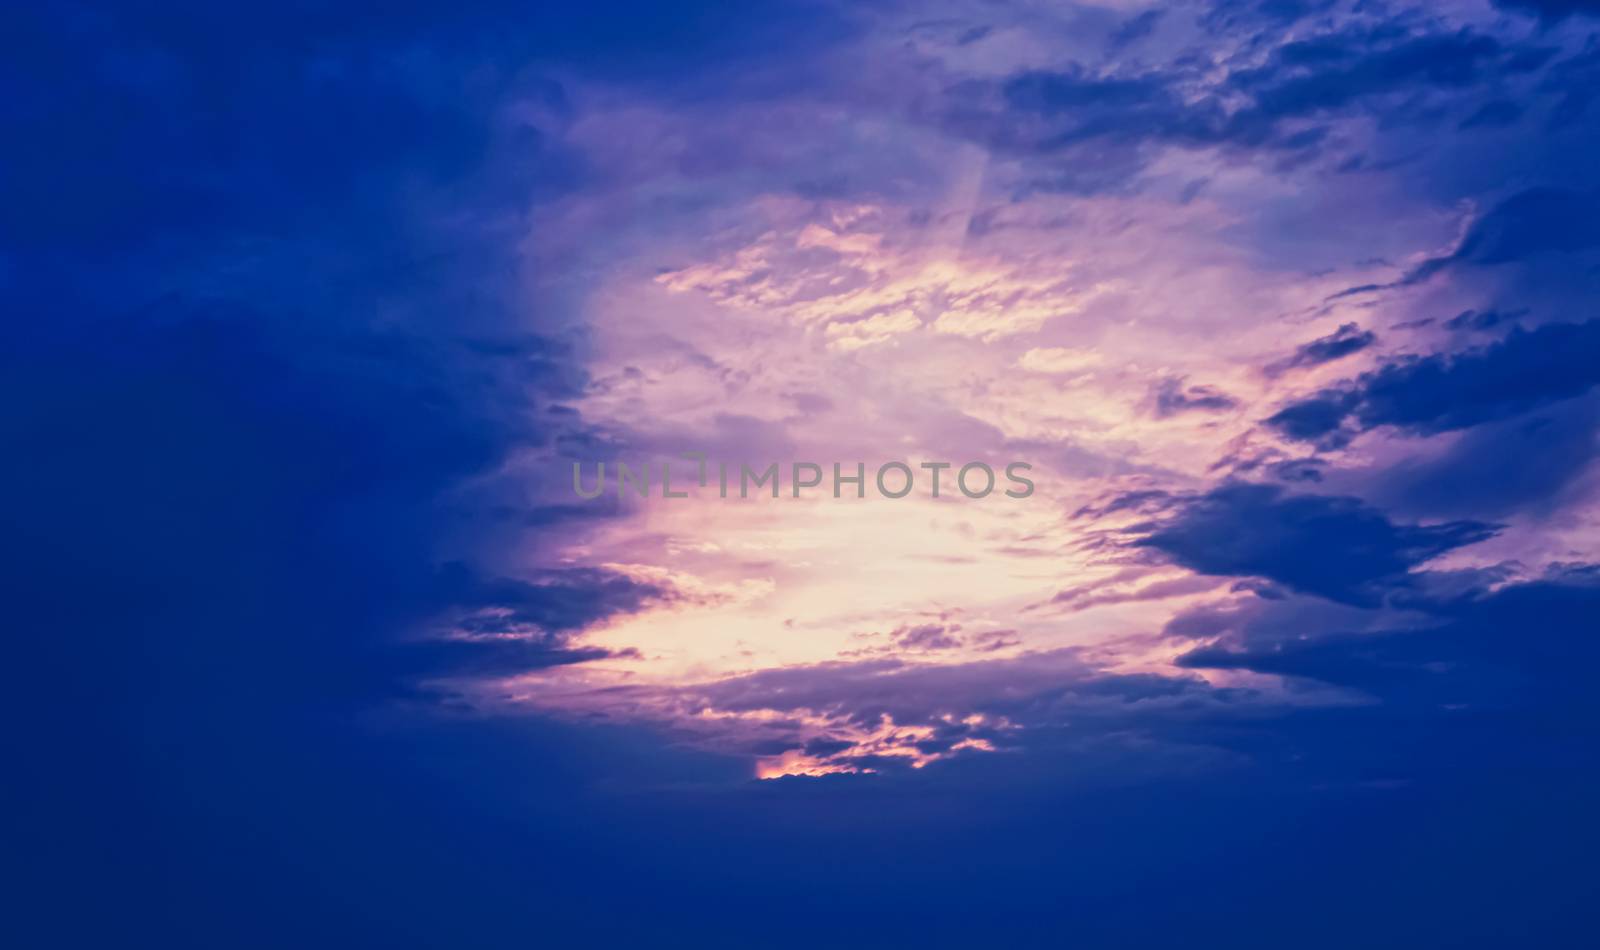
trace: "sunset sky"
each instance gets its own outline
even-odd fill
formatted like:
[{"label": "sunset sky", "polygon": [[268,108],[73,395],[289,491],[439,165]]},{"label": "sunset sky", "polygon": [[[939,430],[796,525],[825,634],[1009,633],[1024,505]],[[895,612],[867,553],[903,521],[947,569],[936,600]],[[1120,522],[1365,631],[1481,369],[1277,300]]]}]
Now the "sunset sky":
[{"label": "sunset sky", "polygon": [[[0,18],[0,291],[9,667],[5,841],[28,947],[1561,947],[1585,945],[1597,919],[1600,532],[1600,7],[1589,0],[1180,0],[513,4],[45,4]],[[650,492],[580,496],[599,464],[651,469]],[[738,498],[738,470],[774,464],[781,491]],[[916,473],[906,498],[883,498],[872,473],[900,461]],[[979,461],[998,475],[986,498],[957,491],[956,470]],[[866,470],[865,498],[831,491],[834,464]],[[792,492],[794,463],[819,465],[823,486]],[[1033,493],[1007,496],[1009,463],[1026,463]],[[934,498],[922,462],[950,462]]]}]

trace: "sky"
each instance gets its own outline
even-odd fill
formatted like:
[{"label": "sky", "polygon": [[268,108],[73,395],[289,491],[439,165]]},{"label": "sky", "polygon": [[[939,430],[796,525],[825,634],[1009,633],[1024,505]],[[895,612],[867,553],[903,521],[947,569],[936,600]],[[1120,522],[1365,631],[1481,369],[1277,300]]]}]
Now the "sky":
[{"label": "sky", "polygon": [[[451,4],[45,4],[0,13],[0,423],[7,767],[0,789],[8,919],[29,947],[1443,947],[1580,946],[1595,926],[1600,647],[1600,103],[1600,7],[1589,0],[1178,0],[515,4],[464,0]],[[649,492],[573,490],[621,464],[654,473]],[[991,466],[997,490],[969,498],[955,477],[970,462]],[[895,462],[914,472],[905,498],[884,497],[873,474]],[[782,484],[739,497],[738,470],[774,464]],[[795,463],[816,464],[824,484],[794,489]],[[833,466],[867,481],[832,492]],[[1008,496],[1015,462],[1034,490]]]}]

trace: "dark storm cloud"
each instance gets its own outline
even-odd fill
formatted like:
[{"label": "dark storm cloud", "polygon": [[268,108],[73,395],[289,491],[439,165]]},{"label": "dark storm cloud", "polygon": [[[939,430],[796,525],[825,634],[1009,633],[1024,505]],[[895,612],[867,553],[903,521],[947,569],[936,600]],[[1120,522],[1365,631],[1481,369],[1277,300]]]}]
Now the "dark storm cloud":
[{"label": "dark storm cloud", "polygon": [[1574,252],[1600,246],[1600,202],[1592,193],[1542,187],[1527,190],[1510,197],[1473,225],[1459,249],[1451,256],[1451,260],[1481,265],[1491,265],[1518,261],[1548,252]]},{"label": "dark storm cloud", "polygon": [[1377,694],[1390,702],[1415,707],[1488,706],[1592,717],[1599,711],[1589,677],[1600,657],[1600,640],[1587,631],[1600,606],[1600,587],[1575,574],[1511,586],[1435,606],[1423,624],[1364,633],[1335,633],[1307,638],[1292,625],[1279,626],[1277,642],[1259,640],[1249,648],[1210,647],[1187,652],[1179,662],[1189,668],[1240,669],[1313,679]]},{"label": "dark storm cloud", "polygon": [[[757,13],[730,5],[532,7],[470,2],[440,8],[402,3],[365,11],[318,4],[19,7],[0,15],[7,147],[0,154],[0,434],[6,447],[0,569],[8,581],[6,718],[21,723],[11,751],[29,766],[6,780],[6,869],[29,912],[7,923],[22,944],[207,946],[504,944],[511,919],[495,909],[502,841],[540,838],[547,863],[518,872],[536,890],[571,893],[573,833],[536,816],[549,804],[601,813],[580,791],[609,771],[736,782],[748,773],[718,758],[646,745],[625,731],[571,737],[552,725],[406,722],[405,703],[439,708],[416,684],[448,675],[498,675],[605,656],[568,642],[575,629],[664,593],[603,571],[566,571],[503,579],[438,563],[561,531],[578,516],[497,478],[511,454],[593,437],[578,413],[558,411],[585,383],[559,300],[530,306],[520,250],[528,207],[570,191],[588,172],[551,134],[573,115],[565,87],[546,76],[553,64],[578,63],[617,82],[651,75],[660,93],[704,82],[735,59],[834,31],[824,10]],[[584,912],[539,910],[541,938],[563,942]],[[95,893],[104,915],[81,914],[82,894]]]},{"label": "dark storm cloud", "polygon": [[[476,580],[464,566],[436,571],[428,555],[440,515],[436,496],[462,478],[488,469],[523,428],[507,411],[520,402],[510,391],[479,405],[414,343],[377,337],[368,346],[275,336],[260,323],[182,318],[170,325],[121,324],[95,356],[63,343],[9,353],[3,394],[14,407],[0,432],[30,464],[8,470],[0,485],[10,496],[31,498],[29,516],[15,520],[7,547],[10,568],[34,576],[41,610],[70,586],[117,577],[138,595],[106,601],[103,608],[126,624],[169,620],[162,637],[144,645],[148,658],[200,649],[220,671],[248,662],[258,675],[250,688],[316,689],[352,702],[404,689],[407,676],[426,673],[406,640],[411,625],[444,611],[491,612],[498,624],[538,629],[553,650],[563,635],[615,612],[632,610],[665,592],[603,571],[574,569],[519,579]],[[101,628],[59,641],[56,624],[29,613],[31,600],[19,603],[24,641],[41,651],[40,660],[102,640]],[[217,640],[193,639],[188,624],[231,631]],[[272,602],[233,613],[230,603],[251,604],[265,596]]]},{"label": "dark storm cloud", "polygon": [[479,578],[463,564],[450,564],[443,569],[435,581],[437,601],[442,605],[432,633],[400,640],[381,658],[384,668],[402,683],[449,676],[502,677],[537,669],[636,653],[595,648],[574,648],[569,643],[572,633],[612,616],[639,611],[649,604],[674,598],[675,592],[603,569],[573,568],[540,571],[521,578]]},{"label": "dark storm cloud", "polygon": [[1354,434],[1387,425],[1420,436],[1464,428],[1508,417],[1584,393],[1600,382],[1600,320],[1583,323],[1548,324],[1533,330],[1515,329],[1500,342],[1454,354],[1403,357],[1350,381],[1291,404],[1265,420],[1265,424],[1291,439],[1332,447],[1346,443]]},{"label": "dark storm cloud", "polygon": [[1410,457],[1372,473],[1372,495],[1408,512],[1437,517],[1501,517],[1517,512],[1552,514],[1577,500],[1573,493],[1583,488],[1583,477],[1600,451],[1600,408],[1593,397],[1568,401],[1538,412],[1473,427],[1438,454]]},{"label": "dark storm cloud", "polygon": [[1507,199],[1474,224],[1458,249],[1448,257],[1435,259],[1419,266],[1406,280],[1413,282],[1452,264],[1493,265],[1511,263],[1554,252],[1576,252],[1600,246],[1600,201],[1591,193],[1546,187],[1524,190]]},{"label": "dark storm cloud", "polygon": [[1174,497],[1165,516],[1132,529],[1135,545],[1160,551],[1180,565],[1203,574],[1266,578],[1293,589],[1352,604],[1373,604],[1408,585],[1411,570],[1439,554],[1492,537],[1496,527],[1476,521],[1460,521],[1430,526],[1396,524],[1379,511],[1354,498],[1289,494],[1274,486],[1236,483],[1226,484],[1200,495]]},{"label": "dark storm cloud", "polygon": [[475,579],[465,567],[453,563],[440,573],[441,594],[453,605],[470,609],[493,610],[497,622],[509,627],[532,627],[541,631],[563,633],[582,628],[614,614],[638,611],[647,603],[672,598],[672,591],[600,568],[568,568],[539,570],[524,578]]},{"label": "dark storm cloud", "polygon": [[1352,435],[1340,427],[1353,408],[1355,400],[1350,391],[1328,390],[1290,404],[1263,422],[1290,439],[1313,443],[1323,448],[1336,448],[1347,444]]}]

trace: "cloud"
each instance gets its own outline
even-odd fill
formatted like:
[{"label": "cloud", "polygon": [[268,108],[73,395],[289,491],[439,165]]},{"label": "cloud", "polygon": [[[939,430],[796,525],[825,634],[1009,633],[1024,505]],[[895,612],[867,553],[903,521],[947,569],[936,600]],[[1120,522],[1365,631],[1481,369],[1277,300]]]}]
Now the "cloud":
[{"label": "cloud", "polygon": [[1192,700],[1204,700],[1209,691],[1201,681],[1139,674],[1122,675],[1100,672],[1074,649],[1029,653],[1018,657],[949,664],[913,664],[890,658],[764,670],[687,689],[687,698],[721,711],[817,714],[839,725],[874,731],[888,723],[926,737],[929,728],[938,736],[982,739],[1010,746],[1020,737],[1019,727],[1058,724],[1075,719],[1098,719],[1125,723],[1162,709],[1176,711]]},{"label": "cloud", "polygon": [[1141,586],[1126,586],[1125,581],[1145,579],[1148,571],[1134,570],[1105,580],[1060,591],[1052,597],[1050,603],[1061,605],[1076,612],[1099,606],[1164,599],[1209,591],[1217,587],[1218,583],[1214,578],[1192,575],[1158,578]]},{"label": "cloud", "polygon": [[961,646],[962,640],[955,635],[960,629],[960,625],[932,624],[922,624],[913,626],[901,626],[892,631],[890,636],[899,647],[917,650],[930,650],[953,649]]},{"label": "cloud", "polygon": [[1413,276],[1430,274],[1447,265],[1464,263],[1482,266],[1510,263],[1553,252],[1570,253],[1600,246],[1600,201],[1589,193],[1549,187],[1539,187],[1523,191],[1505,200],[1473,224],[1457,250],[1449,256],[1426,262],[1413,271]]},{"label": "cloud", "polygon": [[1446,329],[1454,331],[1483,331],[1490,330],[1512,321],[1526,314],[1527,310],[1509,311],[1493,309],[1478,310],[1468,309],[1445,321],[1442,325]]},{"label": "cloud", "polygon": [[418,684],[425,680],[464,677],[501,679],[533,670],[626,655],[634,652],[571,645],[572,634],[602,621],[676,599],[678,593],[661,585],[600,568],[566,568],[539,570],[524,578],[481,578],[463,564],[447,564],[435,579],[436,597],[443,606],[423,635],[400,640],[383,656],[374,656],[371,662],[403,683]]},{"label": "cloud", "polygon": [[1461,429],[1512,416],[1586,392],[1600,382],[1600,368],[1590,356],[1600,348],[1600,320],[1583,323],[1548,324],[1533,330],[1516,329],[1496,343],[1458,353],[1403,357],[1355,379],[1292,403],[1264,421],[1287,438],[1333,447],[1346,443],[1355,434],[1388,425],[1420,436]]},{"label": "cloud", "polygon": [[1017,366],[1035,372],[1055,374],[1073,373],[1088,369],[1102,362],[1103,357],[1093,350],[1063,347],[1037,347],[1028,349],[1018,360]]},{"label": "cloud", "polygon": [[1374,291],[1420,284],[1448,268],[1460,266],[1482,267],[1524,262],[1553,253],[1576,253],[1600,246],[1600,202],[1591,193],[1544,186],[1527,189],[1509,197],[1473,223],[1454,252],[1423,261],[1394,282],[1351,287],[1332,296],[1332,300]]},{"label": "cloud", "polygon": [[1299,400],[1285,407],[1263,422],[1289,439],[1314,443],[1323,448],[1338,448],[1348,443],[1352,435],[1341,427],[1355,405],[1355,397],[1349,391],[1327,390],[1310,397]]},{"label": "cloud", "polygon": [[1509,49],[1495,38],[1468,30],[1418,34],[1387,24],[1371,29],[1353,28],[1314,35],[1282,44],[1264,66],[1237,72],[1228,78],[1230,88],[1252,95],[1255,105],[1238,120],[1239,127],[1320,113],[1344,107],[1359,100],[1399,92],[1414,93],[1428,89],[1457,89],[1471,86],[1495,76],[1530,71],[1543,63],[1553,51]]},{"label": "cloud", "polygon": [[[1585,673],[1600,656],[1595,637],[1580,634],[1600,603],[1600,587],[1576,577],[1557,578],[1512,585],[1436,607],[1425,623],[1361,633],[1331,633],[1309,637],[1292,625],[1279,626],[1275,643],[1257,631],[1257,642],[1242,650],[1225,644],[1190,651],[1178,661],[1186,668],[1235,669],[1305,678],[1356,688],[1409,708],[1517,708],[1525,714],[1594,716],[1597,705]],[[1553,653],[1565,654],[1566,662],[1548,663]]]},{"label": "cloud", "polygon": [[1150,36],[1167,12],[1159,8],[1152,8],[1128,18],[1112,32],[1108,39],[1108,47],[1112,50],[1119,50]]},{"label": "cloud", "polygon": [[914,331],[921,327],[921,320],[909,310],[898,310],[851,321],[841,321],[828,324],[825,331],[831,347],[843,350],[851,350],[887,342],[898,335]]},{"label": "cloud", "polygon": [[[1083,160],[1078,166],[1052,168],[1034,182],[1040,188],[1093,194],[1123,188],[1152,158],[1152,150],[1161,146],[1195,149],[1213,147],[1286,153],[1314,153],[1324,148],[1330,129],[1306,123],[1363,111],[1394,123],[1426,123],[1435,98],[1463,98],[1544,67],[1557,48],[1509,44],[1475,29],[1422,28],[1396,20],[1342,24],[1271,46],[1262,61],[1215,71],[1196,58],[1182,58],[1159,67],[1094,69],[1077,62],[1061,68],[1024,70],[999,81],[966,81],[951,87],[945,121],[950,128],[999,150],[1038,157],[1070,153]],[[1503,120],[1503,109],[1488,109],[1476,124]],[[1298,19],[1310,10],[1297,4],[1285,20]]]},{"label": "cloud", "polygon": [[1574,252],[1600,246],[1600,201],[1588,193],[1556,188],[1542,187],[1525,190],[1507,199],[1474,224],[1458,249],[1448,260],[1482,265],[1490,265],[1522,260],[1535,255],[1552,252]]},{"label": "cloud", "polygon": [[1459,521],[1430,526],[1395,524],[1379,511],[1354,498],[1289,494],[1274,486],[1233,483],[1199,494],[1168,499],[1166,516],[1130,528],[1134,545],[1159,551],[1178,564],[1203,574],[1267,578],[1293,589],[1352,604],[1377,604],[1388,594],[1407,587],[1411,570],[1442,553],[1490,538],[1497,532],[1494,526],[1476,521]]},{"label": "cloud", "polygon": [[[1577,944],[1593,885],[1593,567],[1431,572],[1425,559],[1517,521],[1496,543],[1582,558],[1593,397],[1560,396],[1562,361],[1512,360],[1522,395],[1483,395],[1458,379],[1480,351],[1391,362],[1409,369],[1403,389],[1443,386],[1433,407],[1402,401],[1365,377],[1326,391],[1340,432],[1393,418],[1404,432],[1470,423],[1458,436],[1374,447],[1390,485],[1303,459],[1261,455],[1365,499],[1207,486],[1205,465],[1260,382],[1245,361],[1278,331],[1250,316],[1320,293],[1323,268],[1437,240],[1436,226],[1505,182],[1567,182],[1560,199],[1486,215],[1451,260],[1464,269],[1592,248],[1583,54],[1526,81],[1543,56],[1526,28],[1452,11],[1249,0],[1177,12],[959,4],[926,28],[838,3],[515,5],[479,1],[372,11],[183,5],[131,16],[111,4],[33,5],[6,20],[7,95],[0,104],[16,143],[0,155],[0,569],[7,578],[8,779],[22,944],[486,946],[816,942],[770,922],[825,907],[840,943],[1162,947],[1197,931],[1313,946]],[[902,359],[938,405],[946,445],[984,444],[1061,459],[1064,431],[1125,461],[1064,464],[1030,510],[947,505],[926,513],[972,552],[960,567],[881,558],[876,569],[807,588],[797,562],[769,595],[787,606],[894,607],[848,628],[884,630],[963,589],[962,628],[909,622],[895,634],[909,652],[869,662],[812,662],[795,629],[695,628],[700,603],[684,574],[599,566],[596,549],[663,544],[712,585],[750,574],[749,559],[720,560],[736,517],[759,522],[775,509],[725,505],[713,525],[576,504],[542,477],[570,456],[705,434],[715,446],[775,446],[813,420],[829,438],[930,439],[858,384]],[[1129,484],[1104,512],[1142,522],[1131,549],[1089,543],[1053,506]],[[662,656],[597,645],[610,621],[662,604]],[[872,766],[878,774],[751,782],[753,756]],[[732,672],[680,673],[707,639],[765,638]],[[601,432],[588,419],[601,401],[680,421]],[[539,681],[572,720],[495,715]],[[1462,163],[1455,123],[1503,123],[1513,102],[1522,120],[1515,147],[1481,130]],[[1093,192],[1138,184],[1110,215],[1036,187]],[[651,728],[598,724],[576,697],[599,693]],[[1443,339],[1490,341],[1509,328],[1481,316],[1443,324]],[[606,305],[654,337],[602,340],[593,311]],[[737,217],[750,198],[800,210],[755,230]],[[1374,157],[1358,176],[1327,176],[1330,152],[1358,147]],[[766,530],[780,560],[830,524]],[[1097,586],[1093,557],[1139,562],[1141,577]],[[663,336],[702,319],[716,348],[673,350]],[[1084,235],[1055,245],[973,207]],[[1286,210],[1312,222],[1269,246],[1260,223]],[[999,616],[1064,584],[1069,609]],[[664,393],[629,382],[699,372],[707,385]],[[870,549],[889,532],[846,518],[837,535]],[[737,315],[674,297],[676,274]],[[1036,555],[1023,570],[989,558],[1013,540]],[[1542,29],[1537,42],[1579,49],[1581,28]],[[1134,404],[1167,396],[1168,420],[1155,425]],[[768,346],[771,323],[818,345]],[[712,753],[696,730],[730,729],[730,744]],[[617,377],[591,381],[585,367],[615,358]]]},{"label": "cloud", "polygon": [[1362,330],[1356,323],[1346,323],[1339,326],[1333,333],[1297,347],[1292,355],[1269,365],[1267,371],[1269,375],[1279,375],[1290,370],[1315,366],[1338,360],[1370,347],[1378,338],[1370,331]]},{"label": "cloud", "polygon": [[[529,45],[556,43],[598,65],[595,15],[566,15],[567,31],[509,22],[493,4],[284,17],[270,9],[237,10],[250,28],[224,26],[205,5],[184,4],[149,18],[93,4],[9,18],[0,46],[20,71],[1,109],[30,144],[0,156],[0,286],[8,318],[0,323],[0,435],[27,463],[0,467],[8,513],[0,569],[19,593],[7,601],[7,717],[35,710],[15,752],[38,767],[7,786],[7,801],[34,828],[8,841],[8,859],[28,871],[21,941],[93,945],[123,939],[192,947],[254,919],[260,943],[295,942],[298,927],[393,944],[497,940],[481,921],[440,926],[429,905],[482,887],[424,869],[431,854],[490,843],[494,832],[443,776],[485,775],[510,759],[538,761],[546,777],[514,779],[521,802],[491,806],[502,816],[565,796],[549,776],[577,766],[554,729],[444,726],[445,699],[417,694],[421,679],[572,664],[602,653],[568,643],[566,632],[634,603],[643,592],[602,574],[529,571],[542,547],[582,522],[507,469],[593,433],[567,405],[585,384],[562,305],[527,285],[508,210],[559,194],[575,169],[549,135],[563,95],[528,58]],[[71,909],[72,894],[105,893],[121,939]],[[374,922],[364,908],[387,891],[407,922]],[[536,92],[540,118],[508,123],[504,106]],[[429,636],[444,614],[469,621],[457,641]],[[687,774],[714,774],[725,766],[697,756]],[[294,907],[293,928],[263,909]],[[289,866],[333,872],[317,884]],[[400,725],[422,706],[441,717]],[[226,815],[251,814],[247,834]]]},{"label": "cloud", "polygon": [[1371,473],[1371,495],[1387,503],[1424,516],[1503,517],[1519,511],[1547,515],[1574,504],[1596,455],[1600,453],[1600,412],[1593,398],[1570,400],[1540,411],[1476,426],[1436,453],[1407,457]]},{"label": "cloud", "polygon": [[1159,382],[1153,387],[1154,413],[1157,418],[1167,418],[1184,413],[1197,412],[1221,412],[1235,408],[1238,404],[1234,398],[1211,386],[1201,385],[1187,386],[1182,378],[1169,378]]}]

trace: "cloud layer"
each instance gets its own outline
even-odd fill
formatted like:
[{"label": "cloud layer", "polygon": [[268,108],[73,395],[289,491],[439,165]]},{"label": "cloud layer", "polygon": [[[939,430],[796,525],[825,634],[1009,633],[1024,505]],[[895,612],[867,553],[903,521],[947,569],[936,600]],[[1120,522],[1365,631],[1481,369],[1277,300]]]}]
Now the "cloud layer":
[{"label": "cloud layer", "polygon": [[[1515,0],[1424,5],[1218,1],[1168,7],[1115,3],[414,5],[381,10],[176,7],[144,17],[98,3],[7,14],[4,112],[13,140],[0,158],[0,423],[14,780],[1,797],[28,945],[745,946],[1151,946],[1218,933],[1240,946],[1571,946],[1593,926],[1594,622],[1600,600],[1600,319],[1593,4]],[[688,451],[731,464],[1030,463],[1030,498],[916,492],[905,498],[575,497],[572,464],[667,464],[690,486]]]}]

